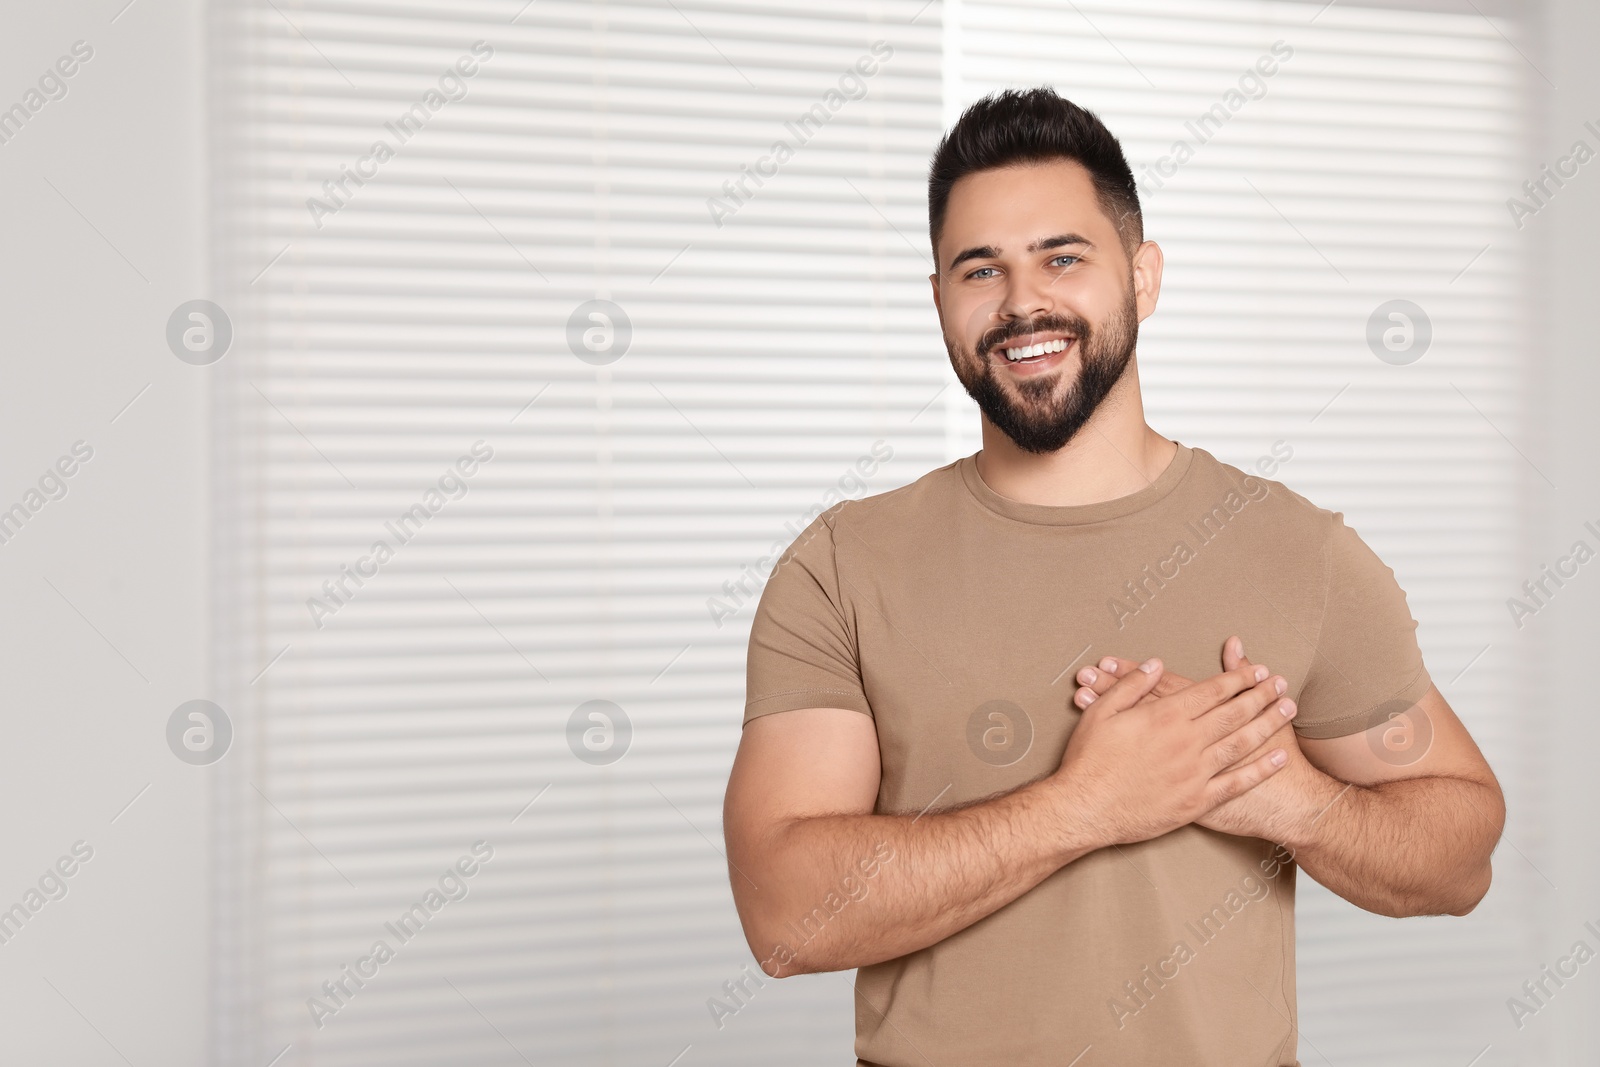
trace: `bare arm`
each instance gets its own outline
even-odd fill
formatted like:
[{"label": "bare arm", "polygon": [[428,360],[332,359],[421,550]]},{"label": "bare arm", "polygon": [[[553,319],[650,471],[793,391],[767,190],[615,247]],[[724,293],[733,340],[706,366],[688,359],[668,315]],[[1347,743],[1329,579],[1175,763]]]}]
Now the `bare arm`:
[{"label": "bare arm", "polygon": [[765,972],[776,976],[861,966],[897,957],[934,944],[1012,901],[1067,863],[1101,846],[1157,837],[1264,780],[1278,769],[1271,751],[1237,769],[1231,766],[1276,730],[1283,719],[1261,713],[1276,699],[1275,677],[1257,683],[1254,666],[1219,675],[1169,699],[1138,704],[1162,676],[1158,661],[1149,672],[1135,670],[1078,722],[1057,772],[1004,794],[951,810],[874,815],[880,772],[875,726],[867,716],[845,709],[813,708],[758,717],[746,726],[728,787],[724,819],[734,896],[748,942]]},{"label": "bare arm", "polygon": [[[1285,820],[1283,843],[1294,851],[1297,862],[1320,883],[1358,906],[1385,915],[1468,914],[1486,894],[1491,882],[1490,857],[1503,829],[1506,808],[1498,783],[1469,734],[1435,686],[1407,712],[1364,733],[1324,740],[1301,739],[1305,765],[1301,803]],[[1431,741],[1416,740],[1426,748],[1396,761],[1384,735],[1419,738],[1431,732]]]},{"label": "bare arm", "polygon": [[[1290,754],[1285,770],[1262,788],[1219,806],[1196,821],[1202,825],[1231,834],[1264,838],[1285,845],[1306,872],[1338,895],[1367,910],[1394,917],[1430,914],[1467,915],[1486,894],[1491,881],[1490,856],[1504,825],[1505,809],[1500,787],[1474,741],[1436,687],[1408,711],[1361,733],[1330,739],[1298,739],[1288,727],[1265,742]],[[1247,663],[1234,637],[1224,646],[1223,665],[1234,667]],[[1111,659],[1113,676],[1135,669],[1132,661]],[[1157,696],[1185,680],[1169,673],[1155,692]],[[1112,681],[1103,674],[1085,689],[1104,690]]]},{"label": "bare arm", "polygon": [[860,966],[910,953],[951,935],[1021,895],[1061,866],[1098,846],[1088,829],[1067,818],[1048,778],[980,804],[918,816],[872,814],[879,783],[879,756],[873,720],[853,710],[815,708],[764,716],[747,725],[728,787],[725,821],[733,885],[748,942],[765,972],[775,976]]}]

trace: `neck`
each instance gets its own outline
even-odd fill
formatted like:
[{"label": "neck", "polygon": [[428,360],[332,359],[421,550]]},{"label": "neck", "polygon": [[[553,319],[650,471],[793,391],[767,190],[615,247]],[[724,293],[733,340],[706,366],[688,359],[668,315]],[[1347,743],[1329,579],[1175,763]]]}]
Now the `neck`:
[{"label": "neck", "polygon": [[979,476],[997,494],[1022,503],[1056,506],[1074,506],[1092,504],[1127,496],[1150,485],[1165,470],[1177,452],[1177,445],[1154,431],[1145,421],[1135,361],[1086,423],[1063,448],[1049,454],[1035,454],[1021,450],[986,418],[982,424],[982,449],[976,459]]}]

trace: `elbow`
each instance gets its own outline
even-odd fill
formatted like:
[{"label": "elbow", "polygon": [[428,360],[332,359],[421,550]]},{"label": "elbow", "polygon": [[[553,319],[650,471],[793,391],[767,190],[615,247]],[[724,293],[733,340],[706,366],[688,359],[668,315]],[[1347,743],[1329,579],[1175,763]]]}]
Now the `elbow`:
[{"label": "elbow", "polygon": [[810,972],[817,969],[785,940],[786,935],[777,919],[752,906],[754,902],[740,901],[736,893],[735,901],[746,943],[761,972],[769,978],[784,978]]},{"label": "elbow", "polygon": [[791,965],[785,966],[773,956],[765,959],[758,959],[758,967],[767,978],[781,979],[795,976],[803,972]]},{"label": "elbow", "polygon": [[762,973],[769,978],[781,979],[826,969],[815,965],[813,961],[806,958],[768,932],[758,928],[746,930],[746,942]]},{"label": "elbow", "polygon": [[1492,778],[1488,781],[1478,783],[1484,794],[1488,809],[1486,815],[1490,833],[1481,838],[1478,845],[1482,857],[1475,868],[1464,877],[1455,880],[1452,885],[1456,890],[1451,905],[1445,913],[1455,916],[1464,916],[1471,913],[1486,896],[1492,884],[1492,853],[1501,838],[1506,818],[1506,808],[1503,794],[1498,785]]},{"label": "elbow", "polygon": [[1485,897],[1492,883],[1492,868],[1490,862],[1486,860],[1477,874],[1466,882],[1466,891],[1459,896],[1447,913],[1458,917],[1470,914]]},{"label": "elbow", "polygon": [[1417,891],[1396,895],[1379,906],[1367,909],[1390,918],[1406,918],[1447,915],[1458,917],[1469,915],[1486,896],[1492,880],[1491,866],[1486,860],[1481,868],[1465,877],[1457,878],[1446,884],[1435,887],[1431,892]]},{"label": "elbow", "polygon": [[850,969],[863,964],[848,957],[848,948],[821,934],[801,930],[772,916],[750,916],[743,921],[746,942],[762,973],[771,978],[785,978],[801,975]]},{"label": "elbow", "polygon": [[1486,896],[1492,884],[1492,853],[1501,838],[1506,815],[1504,800],[1497,786],[1486,786],[1490,796],[1490,821],[1493,833],[1480,843],[1481,857],[1476,866],[1463,877],[1455,880],[1452,884],[1456,890],[1452,904],[1447,913],[1454,916],[1464,916],[1471,913]]},{"label": "elbow", "polygon": [[1473,855],[1463,858],[1463,865],[1444,884],[1439,886],[1429,907],[1412,912],[1416,914],[1447,915],[1461,917],[1472,913],[1486,896],[1492,884],[1492,853],[1502,835],[1506,814],[1504,799],[1497,783],[1492,780],[1478,783],[1488,810],[1476,804],[1471,806],[1485,816],[1487,833],[1482,834],[1469,847]]}]

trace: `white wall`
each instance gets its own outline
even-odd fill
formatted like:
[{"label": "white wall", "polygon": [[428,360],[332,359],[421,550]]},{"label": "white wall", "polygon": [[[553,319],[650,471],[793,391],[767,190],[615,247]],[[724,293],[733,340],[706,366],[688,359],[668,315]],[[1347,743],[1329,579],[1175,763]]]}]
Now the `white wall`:
[{"label": "white wall", "polygon": [[7,0],[0,39],[0,108],[12,106],[75,41],[87,41],[94,54],[67,82],[67,96],[46,103],[0,151],[0,276],[3,280],[4,388],[0,395],[0,508],[10,508],[77,439],[93,448],[93,457],[67,481],[68,495],[45,505],[0,551],[6,727],[0,742],[0,809],[6,813],[6,844],[0,852],[0,909],[17,902],[76,840],[88,842],[94,856],[67,880],[68,895],[45,904],[0,951],[0,1063],[108,1063],[199,1064],[206,1023],[207,768],[184,765],[165,747],[165,720],[180,702],[205,695],[205,369],[180,363],[164,344],[165,321],[176,304],[202,294],[201,4],[196,0],[139,0],[113,21],[125,0],[39,5]]},{"label": "white wall", "polygon": [[[1549,782],[1548,825],[1529,828],[1544,838],[1550,882],[1540,945],[1530,947],[1526,979],[1536,979],[1538,968],[1568,953],[1579,938],[1600,950],[1600,940],[1582,928],[1587,920],[1600,929],[1600,839],[1594,820],[1600,812],[1600,774],[1595,773],[1600,737],[1594,666],[1600,635],[1600,562],[1590,562],[1527,626],[1541,646],[1549,674],[1527,714],[1549,717],[1554,723],[1542,752]],[[1595,411],[1600,385],[1595,326],[1596,244],[1600,234],[1600,160],[1587,164],[1528,225],[1545,258],[1544,299],[1534,311],[1546,324],[1547,359],[1534,401],[1547,429],[1541,455],[1558,490],[1548,494],[1540,557],[1528,561],[1529,575],[1581,536],[1595,547],[1597,539],[1583,530],[1585,520],[1600,526],[1599,422]],[[1600,11],[1591,0],[1548,0],[1545,53],[1536,57],[1553,85],[1551,117],[1537,138],[1539,162],[1552,162],[1581,137],[1596,148],[1600,139],[1583,128],[1586,121],[1600,127],[1600,74],[1593,57],[1600,36]],[[1553,1039],[1549,1063],[1593,1063],[1600,1054],[1600,962],[1590,962],[1533,1017],[1524,1020],[1526,1031],[1548,1025]]]}]

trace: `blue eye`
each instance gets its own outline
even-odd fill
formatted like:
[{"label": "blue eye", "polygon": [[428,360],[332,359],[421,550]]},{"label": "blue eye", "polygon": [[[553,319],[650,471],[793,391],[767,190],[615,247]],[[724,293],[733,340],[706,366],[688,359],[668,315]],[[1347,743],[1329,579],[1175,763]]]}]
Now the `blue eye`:
[{"label": "blue eye", "polygon": [[[1080,254],[1063,253],[1052,257],[1047,262],[1048,269],[1064,270],[1072,268],[1084,258]],[[963,280],[973,281],[978,280],[988,280],[998,277],[1001,272],[1000,268],[992,265],[973,269],[963,276]]]}]

